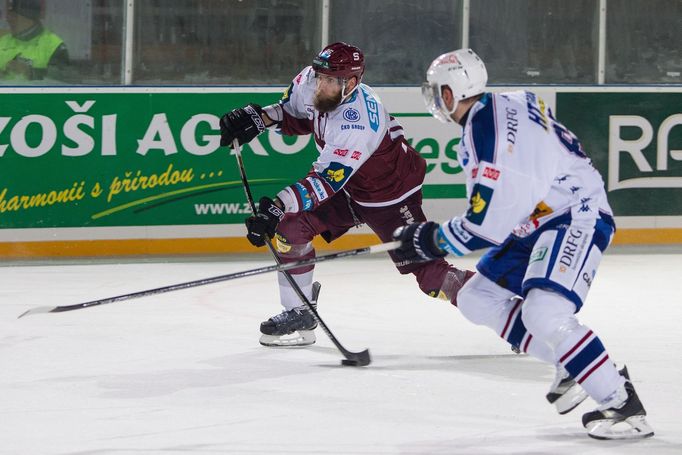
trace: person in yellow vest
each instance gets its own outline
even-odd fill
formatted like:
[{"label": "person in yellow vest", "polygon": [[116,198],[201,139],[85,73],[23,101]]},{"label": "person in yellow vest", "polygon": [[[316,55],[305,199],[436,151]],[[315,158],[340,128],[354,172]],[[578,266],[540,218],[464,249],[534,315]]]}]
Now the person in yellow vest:
[{"label": "person in yellow vest", "polygon": [[11,32],[0,37],[0,79],[7,81],[20,81],[45,79],[49,68],[67,64],[69,60],[67,49],[62,39],[57,35],[43,26],[40,20],[41,10],[41,0],[7,0],[7,21]]}]

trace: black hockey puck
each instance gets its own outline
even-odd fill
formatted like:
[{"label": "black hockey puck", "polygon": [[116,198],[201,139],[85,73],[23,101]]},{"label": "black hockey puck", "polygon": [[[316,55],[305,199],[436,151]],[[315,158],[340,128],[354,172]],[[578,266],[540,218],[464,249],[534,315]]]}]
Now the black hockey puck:
[{"label": "black hockey puck", "polygon": [[341,363],[342,365],[347,366],[359,366],[359,362],[355,360],[343,359],[342,358]]}]

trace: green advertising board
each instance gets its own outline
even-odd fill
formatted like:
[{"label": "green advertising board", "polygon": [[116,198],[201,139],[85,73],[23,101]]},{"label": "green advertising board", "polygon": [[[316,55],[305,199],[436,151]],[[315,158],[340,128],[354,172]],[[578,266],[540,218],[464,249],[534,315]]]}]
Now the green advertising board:
[{"label": "green advertising board", "polygon": [[[49,94],[0,94],[3,111],[0,120],[0,216],[2,228],[109,226],[139,226],[241,222],[248,211],[235,159],[227,148],[219,146],[219,118],[222,113],[250,102],[268,104],[277,100],[277,93],[243,94],[219,93],[124,93]],[[243,154],[249,157],[249,175],[255,196],[277,192],[295,176],[305,174],[314,158],[314,147],[307,136],[301,140],[274,135],[262,135],[257,145],[244,147]],[[273,139],[278,141],[278,153],[273,152]]]},{"label": "green advertising board", "polygon": [[[267,105],[280,99],[278,90],[245,93],[206,90],[186,91],[95,89],[89,92],[76,90],[0,94],[3,109],[0,118],[0,223],[1,229],[202,225],[213,224],[241,224],[249,212],[235,159],[227,148],[219,146],[219,118],[223,113],[251,102]],[[269,131],[243,147],[242,151],[255,200],[264,195],[272,195],[308,172],[317,154],[312,136],[288,137]],[[408,141],[427,159],[427,183],[423,188],[425,199],[465,198],[464,181],[455,151],[459,139],[450,128],[434,132],[437,123],[427,113],[395,114],[407,129]]]},{"label": "green advertising board", "polygon": [[[104,89],[9,92],[0,95],[3,108],[0,118],[0,229],[205,225],[222,224],[241,225],[249,213],[234,157],[227,148],[219,146],[219,117],[228,110],[253,102],[265,105],[276,101],[281,94],[277,88],[239,92],[222,89]],[[664,93],[596,92],[556,92],[557,117],[579,137],[605,181],[616,216],[682,216],[682,94],[669,91]],[[460,139],[452,125],[441,125],[425,113],[417,92],[414,102],[397,104],[405,95],[396,92],[386,105],[400,105],[393,113],[405,128],[407,140],[427,159],[427,174],[423,191],[430,218],[446,219],[460,212],[466,204],[463,173],[457,161],[456,147]],[[242,149],[254,196],[271,195],[306,174],[318,154],[311,136],[285,137],[270,130]]]},{"label": "green advertising board", "polygon": [[610,203],[616,216],[682,216],[682,93],[635,93],[631,92],[603,93],[561,93],[556,94],[558,119],[579,137],[587,153],[604,178]]}]

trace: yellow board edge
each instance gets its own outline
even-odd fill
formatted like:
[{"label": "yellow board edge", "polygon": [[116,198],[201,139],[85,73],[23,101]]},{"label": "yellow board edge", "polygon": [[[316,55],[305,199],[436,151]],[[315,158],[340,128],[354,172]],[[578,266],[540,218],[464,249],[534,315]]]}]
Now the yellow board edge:
[{"label": "yellow board edge", "polygon": [[[252,247],[245,238],[224,238],[142,239],[90,240],[56,241],[6,242],[0,242],[0,260],[20,259],[134,256],[216,255],[235,253],[265,253],[268,249]],[[682,244],[682,228],[671,228],[669,229],[622,229],[617,231],[613,241],[613,245]],[[318,237],[313,242],[316,249],[320,251],[336,251],[360,248],[380,243],[379,239],[373,234],[348,234],[329,244]]]},{"label": "yellow board edge", "polygon": [[[236,253],[268,253],[268,248],[255,248],[244,238],[183,238],[179,239],[132,239],[53,241],[11,242],[0,242],[0,260],[17,259],[35,259],[93,257],[149,256],[216,255]],[[318,237],[313,241],[315,248],[321,251],[333,251],[360,248],[380,243],[379,239],[373,234],[358,234],[345,236],[329,244]]]}]

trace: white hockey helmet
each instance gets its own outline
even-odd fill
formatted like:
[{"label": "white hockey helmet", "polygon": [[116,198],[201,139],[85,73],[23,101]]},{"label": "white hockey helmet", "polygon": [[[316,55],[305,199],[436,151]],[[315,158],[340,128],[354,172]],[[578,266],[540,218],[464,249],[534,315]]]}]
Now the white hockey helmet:
[{"label": "white hockey helmet", "polygon": [[[472,49],[460,49],[440,55],[433,61],[427,71],[427,82],[422,85],[422,93],[428,110],[437,119],[445,123],[452,121],[450,116],[456,109],[459,101],[482,93],[485,89],[488,76],[484,63]],[[441,97],[443,86],[448,86],[454,95],[454,103],[452,109],[448,110]]]}]

